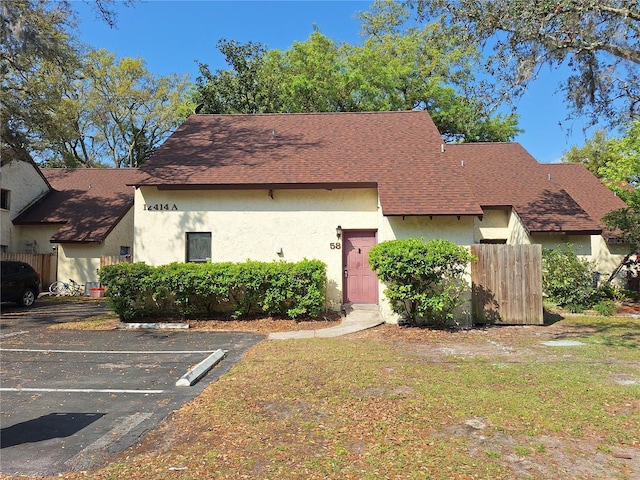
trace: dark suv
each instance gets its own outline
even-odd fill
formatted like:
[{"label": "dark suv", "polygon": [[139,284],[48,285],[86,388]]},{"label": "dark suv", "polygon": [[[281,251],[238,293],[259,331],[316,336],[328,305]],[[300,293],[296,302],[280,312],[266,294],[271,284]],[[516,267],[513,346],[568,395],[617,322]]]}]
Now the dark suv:
[{"label": "dark suv", "polygon": [[1,265],[0,279],[1,283],[1,302],[15,302],[21,306],[29,307],[33,305],[40,291],[40,275],[26,262],[2,260]]}]

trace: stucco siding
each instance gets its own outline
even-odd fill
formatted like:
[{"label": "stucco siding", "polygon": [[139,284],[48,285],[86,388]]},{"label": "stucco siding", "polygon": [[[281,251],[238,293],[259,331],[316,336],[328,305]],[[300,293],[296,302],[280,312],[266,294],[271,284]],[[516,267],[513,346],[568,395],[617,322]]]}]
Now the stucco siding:
[{"label": "stucco siding", "polygon": [[18,161],[12,161],[2,166],[0,173],[0,184],[1,188],[10,191],[10,201],[8,210],[2,209],[0,232],[0,245],[6,245],[10,252],[21,253],[18,235],[16,233],[11,222],[16,217],[26,208],[45,195],[48,191],[48,187],[46,183],[32,165],[26,162]]},{"label": "stucco siding", "polygon": [[481,219],[477,217],[474,217],[474,243],[479,243],[483,240],[495,240],[499,239],[506,240],[510,237],[509,223],[511,215],[509,210],[500,210],[486,209]]},{"label": "stucco siding", "polygon": [[516,245],[526,245],[532,243],[528,233],[522,221],[515,211],[512,210],[509,217],[508,230],[507,244]]},{"label": "stucco siding", "polygon": [[101,255],[109,256],[116,255],[120,255],[120,247],[123,246],[133,248],[134,240],[134,210],[131,208],[109,234],[102,245],[101,251]]},{"label": "stucco siding", "polygon": [[[594,235],[591,239],[593,255],[593,259],[597,271],[603,274],[604,279],[607,279],[614,271],[625,257],[631,250],[628,244],[608,244],[602,236]],[[626,287],[626,274],[623,270],[617,277],[616,282],[621,286]]]},{"label": "stucco siding", "polygon": [[100,260],[102,255],[119,255],[121,246],[133,247],[134,216],[132,208],[123,218],[102,243],[70,243],[54,244],[49,241],[61,226],[57,225],[22,225],[16,227],[18,242],[17,253],[30,253],[49,254],[53,252],[55,247],[58,260],[57,273],[57,279],[67,281],[71,278],[82,284],[89,282],[98,282],[97,271],[100,267]]},{"label": "stucco siding", "polygon": [[50,241],[51,237],[58,231],[60,225],[20,225],[15,226],[16,246],[14,251],[17,253],[26,253],[47,254],[52,253],[53,245]]},{"label": "stucco siding", "polygon": [[[329,308],[336,308],[341,304],[342,272],[342,250],[335,245],[341,242],[336,237],[336,229],[339,225],[345,230],[378,230],[378,209],[376,189],[293,190],[207,191],[159,191],[153,187],[141,187],[136,191],[134,261],[141,261],[151,265],[159,265],[186,261],[186,232],[211,232],[211,262],[227,261],[240,262],[250,259],[260,261],[319,259],[327,264]],[[154,210],[155,205],[166,206],[168,209]]]},{"label": "stucco siding", "polygon": [[58,244],[58,278],[66,282],[70,278],[82,284],[99,281],[98,271],[100,266],[102,256],[120,255],[120,246],[133,247],[133,208],[123,218],[102,243],[86,243],[82,244],[70,243]]},{"label": "stucco siding", "polygon": [[565,248],[565,244],[571,244],[574,251],[577,255],[590,261],[593,261],[591,236],[587,235],[569,235],[552,234],[548,235],[531,235],[531,243],[540,244],[543,249],[548,249],[552,250]]},{"label": "stucco siding", "polygon": [[101,244],[69,244],[60,244],[58,247],[58,279],[67,282],[70,278],[81,284],[85,284],[88,282],[97,282],[98,278],[97,271],[100,266],[100,259],[102,248]]}]

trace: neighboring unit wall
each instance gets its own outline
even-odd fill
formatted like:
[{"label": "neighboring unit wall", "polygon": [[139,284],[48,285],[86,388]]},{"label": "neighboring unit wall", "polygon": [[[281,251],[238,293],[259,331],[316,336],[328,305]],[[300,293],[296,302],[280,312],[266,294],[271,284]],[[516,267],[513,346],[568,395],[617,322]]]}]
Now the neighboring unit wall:
[{"label": "neighboring unit wall", "polygon": [[567,244],[571,244],[574,252],[581,257],[591,261],[594,260],[592,248],[591,236],[587,235],[572,235],[550,234],[538,234],[536,235],[531,235],[531,243],[542,245],[543,250],[546,249],[553,250],[565,248]]},{"label": "neighboring unit wall", "polygon": [[6,245],[10,252],[22,253],[21,252],[16,233],[13,228],[11,221],[25,209],[46,194],[49,190],[48,186],[32,164],[26,162],[14,160],[2,166],[0,172],[0,185],[2,189],[10,191],[9,208],[0,210],[0,245]]},{"label": "neighboring unit wall", "polygon": [[[620,263],[631,250],[629,244],[609,244],[601,235],[595,235],[591,237],[592,252],[594,252],[593,259],[597,271],[603,275],[603,280],[607,280]],[[626,272],[622,270],[616,279],[616,283],[621,286],[626,288]]]},{"label": "neighboring unit wall", "polygon": [[530,238],[528,233],[522,221],[515,211],[512,210],[509,217],[508,230],[507,244],[517,245],[521,244],[524,245],[533,243]]},{"label": "neighboring unit wall", "polygon": [[15,251],[18,253],[29,253],[48,254],[52,253],[54,245],[50,242],[51,237],[58,231],[61,225],[19,225],[15,226]]},{"label": "neighboring unit wall", "polygon": [[482,218],[474,217],[474,243],[481,243],[482,240],[508,240],[510,236],[509,223],[511,215],[509,210],[503,209],[485,209]]},{"label": "neighboring unit wall", "polygon": [[134,214],[132,208],[123,218],[102,243],[68,243],[58,244],[58,280],[67,281],[71,278],[81,284],[99,281],[98,273],[101,263],[101,257],[120,255],[120,246],[133,247],[133,224]]},{"label": "neighboring unit wall", "polygon": [[608,244],[601,235],[573,235],[551,234],[539,234],[529,235],[517,214],[514,212],[510,215],[508,231],[509,230],[508,244],[541,244],[543,249],[556,249],[561,248],[569,242],[577,255],[594,263],[596,271],[607,277],[611,274],[629,251],[629,246],[625,244]]},{"label": "neighboring unit wall", "polygon": [[198,191],[159,191],[154,187],[140,187],[135,194],[135,230],[134,261],[142,261],[151,265],[158,265],[186,261],[186,233],[211,232],[211,262],[225,261],[242,262],[247,260],[268,261],[282,260],[295,262],[305,259],[319,259],[327,264],[328,287],[327,292],[329,309],[338,309],[342,302],[342,251],[337,245],[336,229],[339,225],[345,230],[378,230],[378,197],[375,189],[294,190]]},{"label": "neighboring unit wall", "polygon": [[59,244],[51,243],[50,239],[56,234],[61,225],[24,225],[16,226],[17,236],[17,253],[43,253],[48,254],[55,252],[58,261],[57,270],[57,279],[67,281],[71,278],[82,284],[89,282],[98,282],[97,271],[100,267],[101,256],[120,255],[120,246],[133,247],[134,215],[133,209],[130,209],[102,243],[65,243]]}]

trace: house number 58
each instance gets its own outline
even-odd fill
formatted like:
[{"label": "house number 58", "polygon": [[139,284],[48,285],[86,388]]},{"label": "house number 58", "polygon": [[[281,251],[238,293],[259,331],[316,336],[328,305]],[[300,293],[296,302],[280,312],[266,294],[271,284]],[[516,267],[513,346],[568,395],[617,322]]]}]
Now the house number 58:
[{"label": "house number 58", "polygon": [[341,248],[341,243],[339,242],[335,242],[337,243],[330,243],[330,249],[335,250],[340,250]]}]

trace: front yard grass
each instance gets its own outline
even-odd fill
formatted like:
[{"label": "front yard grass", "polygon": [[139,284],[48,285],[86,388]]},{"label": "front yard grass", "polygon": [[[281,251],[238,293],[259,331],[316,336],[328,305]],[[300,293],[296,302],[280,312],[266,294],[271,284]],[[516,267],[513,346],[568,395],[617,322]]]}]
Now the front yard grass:
[{"label": "front yard grass", "polygon": [[[226,479],[381,479],[640,479],[640,319],[609,317],[573,317],[546,327],[503,327],[465,332],[437,332],[386,325],[344,338],[261,342],[234,368],[147,436],[142,442],[99,471],[69,474],[65,478]],[[545,346],[542,342],[552,339],[573,339],[585,345],[570,347]]]}]

